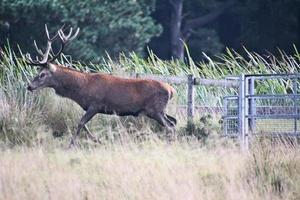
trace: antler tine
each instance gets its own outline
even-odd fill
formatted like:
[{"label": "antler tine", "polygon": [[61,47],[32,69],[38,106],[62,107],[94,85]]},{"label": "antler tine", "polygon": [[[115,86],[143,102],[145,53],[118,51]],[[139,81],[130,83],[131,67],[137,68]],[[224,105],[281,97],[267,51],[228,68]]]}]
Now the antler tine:
[{"label": "antler tine", "polygon": [[45,25],[45,29],[46,35],[48,40],[50,40],[49,32],[46,24]]},{"label": "antler tine", "polygon": [[61,44],[61,46],[59,50],[55,55],[52,50],[52,54],[53,54],[51,59],[49,59],[49,62],[52,62],[53,61],[60,55],[64,48],[64,44]]},{"label": "antler tine", "polygon": [[[63,50],[65,46],[69,41],[73,40],[77,36],[79,32],[79,28],[78,27],[74,35],[72,37],[73,29],[71,26],[67,36],[66,34],[65,36],[64,32],[68,27],[66,29],[65,24],[59,29],[55,35],[51,38],[49,32],[47,25],[45,23],[45,29],[47,40],[47,46],[45,52],[43,53],[41,49],[38,48],[36,41],[34,41],[34,45],[38,53],[42,56],[41,60],[37,57],[36,56],[36,60],[33,60],[30,55],[31,54],[26,54],[25,58],[28,59],[25,61],[29,64],[34,65],[44,65],[56,59]],[[52,42],[53,42],[58,38],[56,37],[60,37],[61,41],[61,45],[59,50],[55,55],[52,48]],[[52,54],[51,57],[53,57],[49,59],[49,55]]]},{"label": "antler tine", "polygon": [[25,56],[27,60],[25,60],[26,63],[32,65],[36,65],[37,66],[41,64],[36,61],[32,60],[32,59],[29,53],[28,52]]},{"label": "antler tine", "polygon": [[64,43],[66,43],[76,38],[78,34],[80,29],[78,27],[74,35],[72,37],[73,28],[71,27],[69,32],[67,36],[65,35],[62,29],[58,32],[61,39]]},{"label": "antler tine", "polygon": [[[45,29],[47,40],[47,46],[45,52],[43,53],[41,49],[39,49],[35,40],[34,41],[34,45],[38,54],[42,56],[41,61],[37,55],[36,60],[33,60],[30,55],[31,54],[26,54],[26,58],[27,60],[26,62],[32,65],[45,65],[48,61],[49,63],[49,55],[52,50],[52,42],[59,36],[58,31],[51,39],[47,25],[45,23]],[[60,28],[63,29],[64,29],[64,25]]]},{"label": "antler tine", "polygon": [[73,40],[74,39],[78,36],[80,29],[81,28],[77,28],[77,29],[74,35],[70,38],[69,37],[69,41]]},{"label": "antler tine", "polygon": [[[53,42],[58,36],[58,31],[57,32],[51,39],[49,33],[46,23],[45,25],[45,30],[48,41],[52,41]],[[65,25],[65,24],[59,29],[59,30],[63,30]]]},{"label": "antler tine", "polygon": [[58,32],[59,36],[61,39],[64,44],[67,40],[67,39],[62,30],[59,30]]},{"label": "antler tine", "polygon": [[43,54],[41,50],[42,49],[39,49],[35,40],[34,41],[34,45],[36,49],[37,52],[42,56],[43,56]]},{"label": "antler tine", "polygon": [[28,61],[33,61],[31,58],[30,54],[28,53],[26,53],[25,58],[26,56],[26,59],[30,60]]},{"label": "antler tine", "polygon": [[48,41],[47,44],[46,50],[43,56],[43,59],[40,61],[38,61],[42,64],[46,64],[48,61],[49,54],[51,49],[52,41]]},{"label": "antler tine", "polygon": [[77,37],[77,36],[79,32],[79,28],[78,27],[74,35],[72,37],[73,29],[71,26],[70,29],[66,37],[66,35],[65,35],[63,31],[66,30],[62,28],[58,30],[58,34],[61,40],[61,45],[59,51],[54,55],[52,57],[49,61],[52,61],[56,59],[60,54],[63,50],[66,44],[72,40],[76,37]]},{"label": "antler tine", "polygon": [[66,37],[67,38],[69,38],[71,35],[73,31],[73,28],[71,26],[68,34]]}]

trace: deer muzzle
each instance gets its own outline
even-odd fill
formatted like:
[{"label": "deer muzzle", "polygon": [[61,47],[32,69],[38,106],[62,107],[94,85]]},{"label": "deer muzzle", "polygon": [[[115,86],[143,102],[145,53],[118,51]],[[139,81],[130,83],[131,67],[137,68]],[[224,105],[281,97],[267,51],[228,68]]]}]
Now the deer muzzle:
[{"label": "deer muzzle", "polygon": [[27,90],[31,92],[35,89],[29,84],[27,87]]}]

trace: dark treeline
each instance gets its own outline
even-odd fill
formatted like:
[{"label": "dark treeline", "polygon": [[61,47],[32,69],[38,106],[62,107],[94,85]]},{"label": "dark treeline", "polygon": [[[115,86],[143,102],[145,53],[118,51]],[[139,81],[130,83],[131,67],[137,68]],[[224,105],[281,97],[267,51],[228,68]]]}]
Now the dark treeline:
[{"label": "dark treeline", "polygon": [[0,5],[0,45],[4,46],[8,37],[12,47],[16,48],[18,43],[22,50],[32,52],[34,38],[41,45],[45,44],[43,36],[43,24],[47,23],[52,31],[56,30],[63,23],[70,24],[81,28],[80,37],[67,49],[77,58],[92,61],[97,61],[107,53],[117,56],[119,52],[135,52],[142,55],[146,55],[147,47],[151,49],[161,58],[166,59],[175,58],[182,59],[184,55],[184,42],[188,45],[190,53],[195,60],[202,60],[202,52],[212,56],[224,51],[226,47],[232,48],[241,53],[244,46],[249,50],[264,54],[270,52],[276,55],[278,47],[288,53],[293,53],[293,44],[299,47],[300,39],[300,0],[155,0],[99,0],[75,2],[71,0],[52,1],[48,0],[1,0]]},{"label": "dark treeline", "polygon": [[[293,44],[299,47],[300,33],[300,0],[166,0],[164,1],[157,1],[155,11],[152,15],[163,27],[164,32],[157,38],[153,38],[150,43],[150,47],[161,57],[167,59],[174,57],[182,57],[182,42],[177,39],[180,38],[187,43],[190,51],[194,59],[201,59],[202,52],[212,55],[224,51],[225,47],[233,48],[237,51],[242,51],[243,46],[252,51],[264,54],[268,52],[276,54],[278,48],[282,49],[288,53],[293,52]],[[180,25],[179,31],[176,32],[176,26]],[[174,37],[174,33],[179,35]]]}]

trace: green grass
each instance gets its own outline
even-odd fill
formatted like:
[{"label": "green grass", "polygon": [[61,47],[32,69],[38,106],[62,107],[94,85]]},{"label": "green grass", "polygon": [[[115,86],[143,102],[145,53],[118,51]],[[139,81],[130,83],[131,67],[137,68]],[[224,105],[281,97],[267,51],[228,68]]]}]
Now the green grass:
[{"label": "green grass", "polygon": [[[66,148],[84,110],[70,100],[59,97],[50,89],[32,93],[26,91],[27,82],[37,73],[36,69],[27,65],[8,48],[0,62],[0,199],[215,199],[300,199],[300,149],[293,142],[281,140],[277,142],[265,140],[258,140],[252,143],[248,152],[241,152],[236,142],[219,136],[221,132],[220,114],[206,113],[197,113],[196,123],[193,129],[187,130],[185,111],[178,106],[187,102],[185,86],[176,86],[177,94],[168,107],[168,112],[178,119],[176,130],[178,137],[174,142],[168,142],[165,130],[149,119],[142,117],[136,118],[98,115],[88,125],[94,134],[101,139],[102,144],[95,144],[81,135],[79,146],[73,149]],[[282,52],[282,58],[271,57],[267,60],[259,55],[245,51],[246,58],[229,49],[226,54],[214,59],[209,58],[204,62],[195,64],[190,58],[185,62],[160,60],[152,53],[148,59],[142,59],[133,54],[128,57],[121,55],[116,61],[107,56],[101,64],[91,64],[73,63],[76,68],[86,71],[98,71],[116,74],[123,76],[134,72],[143,73],[184,76],[191,73],[200,77],[221,79],[229,75],[238,75],[242,73],[273,73],[296,72],[300,56],[296,50],[294,56],[287,56]],[[222,95],[235,93],[234,89],[199,86],[196,91],[196,104],[206,106],[220,106]],[[259,88],[258,92],[263,92],[270,89],[286,93],[290,83],[280,81],[278,82],[269,82]],[[68,62],[63,55],[59,62],[66,64]]]},{"label": "green grass", "polygon": [[[0,140],[11,145],[20,144],[31,144],[40,132],[49,132],[54,135],[68,137],[73,133],[79,119],[83,112],[77,105],[70,101],[56,96],[52,91],[48,89],[41,92],[29,93],[26,89],[27,84],[38,71],[35,67],[27,66],[22,58],[22,54],[18,57],[8,46],[3,57],[0,61],[0,118],[1,116],[0,125],[1,131]],[[206,60],[200,63],[195,63],[189,56],[185,62],[172,60],[168,61],[161,60],[150,51],[148,59],[139,58],[136,54],[132,53],[128,57],[121,53],[118,59],[113,59],[107,55],[100,64],[85,64],[78,62],[71,63],[63,54],[58,62],[65,65],[72,65],[79,70],[92,72],[99,71],[124,76],[134,73],[170,75],[185,76],[191,73],[198,77],[222,79],[229,75],[234,76],[243,73],[272,73],[297,72],[297,63],[300,57],[298,52],[295,47],[295,55],[288,56],[281,52],[281,57],[277,58],[273,57],[265,58],[255,53],[248,52],[245,48],[246,57],[243,57],[234,51],[227,49],[227,53],[213,59],[206,56]],[[115,138],[110,135],[120,135],[118,130],[123,127],[133,135],[138,135],[147,128],[159,135],[164,135],[164,131],[158,127],[149,120],[142,118],[137,119],[127,118],[122,118],[103,116],[97,116],[89,125],[93,131],[100,137],[106,138]],[[222,106],[222,96],[229,94],[236,94],[235,89],[229,88],[201,86],[196,87],[195,104],[201,106]],[[185,108],[178,105],[186,105],[187,97],[185,84],[180,86],[175,86],[177,93],[168,108],[168,112],[178,118],[179,124],[176,130],[182,135],[186,135],[186,121]],[[221,132],[220,114],[213,114],[211,118],[209,127],[207,128],[201,117],[209,116],[212,113],[200,113],[196,112],[196,135],[201,131],[200,137],[209,133]],[[277,91],[283,93],[287,93],[291,84],[282,80],[263,83],[257,89],[257,93],[263,93],[267,90]]]}]

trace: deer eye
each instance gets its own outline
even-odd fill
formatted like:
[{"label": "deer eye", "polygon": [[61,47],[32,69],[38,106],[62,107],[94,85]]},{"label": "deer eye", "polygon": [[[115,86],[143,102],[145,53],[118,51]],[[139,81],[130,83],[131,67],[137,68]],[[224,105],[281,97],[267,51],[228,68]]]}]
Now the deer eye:
[{"label": "deer eye", "polygon": [[39,77],[42,78],[46,77],[45,76],[45,73],[41,73]]}]

